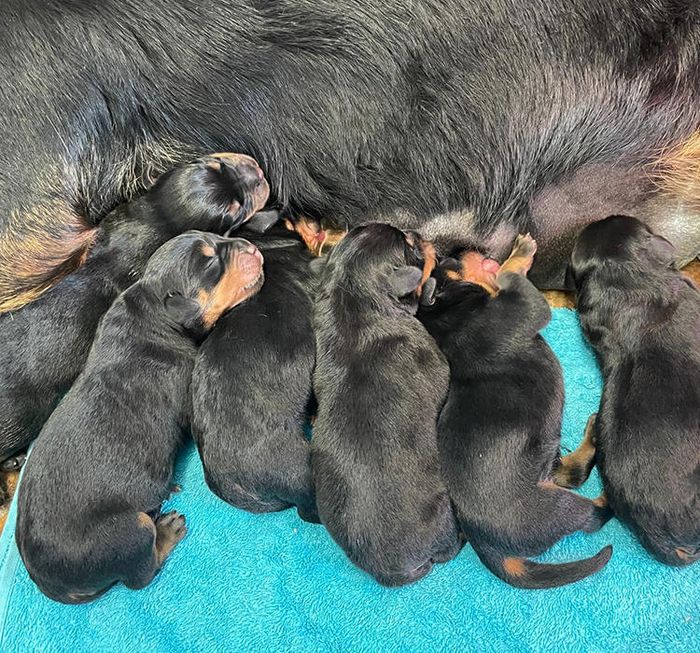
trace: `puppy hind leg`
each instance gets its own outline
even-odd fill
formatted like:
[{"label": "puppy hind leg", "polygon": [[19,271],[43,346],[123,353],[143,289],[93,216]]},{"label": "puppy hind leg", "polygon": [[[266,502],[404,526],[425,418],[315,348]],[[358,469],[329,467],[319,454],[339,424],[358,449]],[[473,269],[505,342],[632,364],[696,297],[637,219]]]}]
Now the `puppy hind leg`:
[{"label": "puppy hind leg", "polygon": [[151,582],[175,547],[185,536],[187,532],[184,516],[174,511],[159,515],[155,521],[146,513],[138,513],[138,522],[136,534],[131,531],[131,539],[133,550],[132,556],[124,556],[131,561],[131,567],[127,569],[123,583],[131,589],[141,589]]},{"label": "puppy hind leg", "polygon": [[552,546],[562,538],[577,531],[591,533],[600,529],[612,516],[612,512],[602,497],[594,501],[549,482],[540,482],[532,498],[531,509],[528,513],[542,535],[542,551]]},{"label": "puppy hind leg", "polygon": [[595,463],[595,426],[597,414],[593,414],[589,418],[585,430],[583,441],[575,451],[563,457],[555,467],[552,476],[555,483],[564,488],[578,488],[587,480]]}]

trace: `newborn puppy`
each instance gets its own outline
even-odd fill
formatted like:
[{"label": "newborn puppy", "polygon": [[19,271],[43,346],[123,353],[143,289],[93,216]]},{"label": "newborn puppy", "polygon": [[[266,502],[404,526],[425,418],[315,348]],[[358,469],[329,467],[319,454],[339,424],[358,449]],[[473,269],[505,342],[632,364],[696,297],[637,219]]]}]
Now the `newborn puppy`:
[{"label": "newborn puppy", "polygon": [[104,219],[96,231],[96,239],[85,264],[33,303],[16,312],[0,315],[0,463],[35,439],[54,407],[78,375],[86,359],[99,320],[119,293],[139,278],[151,254],[168,239],[189,229],[195,228],[219,233],[239,225],[265,204],[270,190],[261,170],[253,159],[239,154],[215,154],[175,168],[161,177],[152,189],[142,197],[117,209]]},{"label": "newborn puppy", "polygon": [[447,493],[440,474],[436,435],[437,415],[447,393],[448,367],[439,350],[415,316],[421,284],[435,265],[434,251],[415,234],[403,232],[388,225],[375,223],[353,229],[327,257],[315,313],[317,363],[314,374],[314,389],[319,406],[311,446],[318,515],[334,539],[345,550],[350,560],[389,587],[413,582],[428,574],[434,563],[451,559],[459,551],[459,540]]},{"label": "newborn puppy", "polygon": [[166,243],[151,258],[141,280],[122,293],[102,319],[84,370],[46,423],[29,458],[20,484],[16,537],[19,551],[31,577],[48,597],[66,603],[89,602],[118,581],[136,590],[147,585],[185,533],[184,516],[171,512],[160,516],[160,506],[169,493],[174,460],[187,428],[189,416],[189,386],[197,345],[224,312],[256,293],[262,282],[262,255],[246,240],[225,238],[202,232],[189,232]]},{"label": "newborn puppy", "polygon": [[597,352],[602,365],[604,388],[600,411],[592,424],[597,448],[596,456],[608,500],[616,515],[633,530],[650,553],[668,565],[686,565],[700,558],[700,293],[697,287],[674,268],[674,248],[668,241],[652,233],[642,222],[630,217],[614,216],[588,226],[580,235],[572,255],[569,273],[578,293],[578,306],[584,331]]},{"label": "newborn puppy", "polygon": [[603,526],[610,513],[597,503],[555,485],[554,476],[575,474],[575,468],[589,464],[580,454],[560,462],[560,432],[563,404],[563,379],[559,362],[538,332],[550,321],[550,310],[543,296],[526,277],[537,247],[530,235],[519,237],[508,260],[501,267],[473,251],[463,255],[456,271],[449,263],[444,265],[434,304],[420,309],[418,316],[436,340],[450,363],[450,390],[438,424],[438,440],[443,474],[460,528],[484,564],[497,576],[519,588],[549,588],[575,582],[601,569],[611,557],[611,547],[606,547],[592,558],[564,564],[541,564],[525,559],[543,553],[563,537],[577,530],[592,532]]},{"label": "newborn puppy", "polygon": [[255,512],[277,511],[295,505],[303,519],[317,521],[310,466],[310,447],[304,431],[312,394],[312,374],[315,358],[315,340],[312,322],[311,276],[308,263],[314,258],[302,239],[278,222],[262,234],[246,228],[236,232],[258,245],[265,258],[265,284],[256,296],[223,317],[201,347],[196,360],[192,383],[193,412],[192,431],[199,450],[207,483],[214,493],[236,507]]}]

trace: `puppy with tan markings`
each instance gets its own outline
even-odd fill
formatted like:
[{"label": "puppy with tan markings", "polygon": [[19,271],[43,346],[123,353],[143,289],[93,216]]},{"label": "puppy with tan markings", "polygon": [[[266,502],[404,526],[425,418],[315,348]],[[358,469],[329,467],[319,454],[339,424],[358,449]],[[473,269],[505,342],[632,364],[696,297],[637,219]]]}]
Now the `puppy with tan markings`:
[{"label": "puppy with tan markings", "polygon": [[249,241],[230,239],[202,232],[189,232],[166,243],[152,256],[141,279],[121,294],[103,318],[83,372],[46,423],[27,464],[19,492],[16,542],[31,577],[48,597],[64,603],[89,602],[119,581],[136,590],[148,584],[185,533],[184,517],[176,513],[160,514],[161,505],[169,493],[174,461],[189,422],[189,384],[198,343],[225,312],[255,294],[262,285],[262,255]]},{"label": "puppy with tan markings", "polygon": [[99,320],[120,292],[139,278],[151,254],[167,240],[190,229],[222,233],[243,223],[264,205],[269,195],[269,187],[259,166],[251,157],[233,153],[218,153],[174,168],[162,176],[144,196],[116,209],[105,218],[96,230],[96,239],[83,266],[60,282],[36,301],[15,313],[0,314],[0,463],[33,441],[60,398],[70,387],[85,363]]},{"label": "puppy with tan markings", "polygon": [[319,406],[311,446],[317,506],[321,521],[353,562],[386,586],[397,586],[416,581],[429,573],[434,563],[449,560],[458,552],[460,545],[449,498],[440,473],[436,431],[437,415],[447,393],[448,371],[446,360],[415,316],[420,288],[435,264],[434,251],[414,233],[405,233],[386,224],[375,223],[353,229],[327,257],[315,313],[317,359],[313,384]]},{"label": "puppy with tan markings", "polygon": [[634,531],[648,551],[665,564],[683,566],[700,559],[700,290],[674,267],[675,250],[667,240],[655,234],[639,220],[630,217],[613,216],[587,227],[579,236],[572,255],[569,274],[577,289],[578,308],[585,333],[600,357],[604,379],[603,395],[599,413],[591,418],[591,437],[595,439],[596,458],[610,506],[618,517]]},{"label": "puppy with tan markings", "polygon": [[541,554],[565,536],[578,530],[589,532],[599,529],[611,515],[604,506],[555,485],[555,478],[564,477],[578,466],[588,464],[582,455],[560,461],[560,432],[563,404],[563,377],[558,361],[539,333],[551,317],[546,300],[526,277],[537,247],[531,236],[519,236],[511,254],[502,266],[476,252],[466,252],[457,260],[442,263],[434,303],[422,307],[418,316],[438,343],[450,364],[450,390],[438,424],[438,440],[443,474],[459,525],[483,563],[496,575],[520,589],[553,587],[575,582],[601,569],[611,557],[611,547],[606,547],[592,558],[563,564],[540,564],[526,558]]}]

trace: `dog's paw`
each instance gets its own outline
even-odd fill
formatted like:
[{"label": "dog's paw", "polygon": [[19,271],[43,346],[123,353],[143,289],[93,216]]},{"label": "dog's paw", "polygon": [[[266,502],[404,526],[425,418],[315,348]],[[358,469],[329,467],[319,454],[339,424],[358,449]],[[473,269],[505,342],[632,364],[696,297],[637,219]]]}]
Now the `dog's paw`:
[{"label": "dog's paw", "polygon": [[511,256],[521,257],[532,261],[537,250],[537,244],[534,238],[529,233],[518,235],[514,243]]},{"label": "dog's paw", "polygon": [[171,511],[161,515],[156,522],[156,547],[162,559],[168,556],[172,550],[185,536],[187,532],[184,515],[175,511]]}]

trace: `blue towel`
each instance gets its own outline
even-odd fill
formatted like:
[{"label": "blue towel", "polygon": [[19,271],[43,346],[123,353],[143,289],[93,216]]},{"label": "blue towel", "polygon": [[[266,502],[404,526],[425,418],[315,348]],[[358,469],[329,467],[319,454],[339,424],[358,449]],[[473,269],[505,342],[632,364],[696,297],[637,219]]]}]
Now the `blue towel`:
[{"label": "blue towel", "polygon": [[[228,506],[206,489],[196,451],[190,446],[179,461],[176,476],[183,489],[166,506],[186,514],[190,531],[151,586],[136,592],[119,585],[93,603],[79,606],[59,605],[44,597],[29,579],[15,548],[12,515],[0,542],[0,652],[9,653],[34,651],[188,653],[199,651],[253,652],[296,651],[450,651],[487,653],[504,651],[562,653],[579,652],[700,652],[700,563],[688,569],[668,569],[650,558],[626,529],[614,519],[595,535],[574,534],[557,545],[541,559],[552,561],[571,560],[591,555],[610,542],[615,546],[612,560],[602,572],[572,586],[551,590],[530,591],[513,589],[487,572],[467,545],[455,560],[439,566],[420,583],[400,589],[384,589],[349,563],[321,526],[302,523],[293,511],[254,516]],[[563,432],[564,448],[573,449],[579,444],[588,415],[597,409],[602,384],[594,357],[584,341],[574,311],[557,310],[544,334],[563,363],[567,393]],[[588,496],[597,496],[601,488],[596,472],[582,490]]]}]

